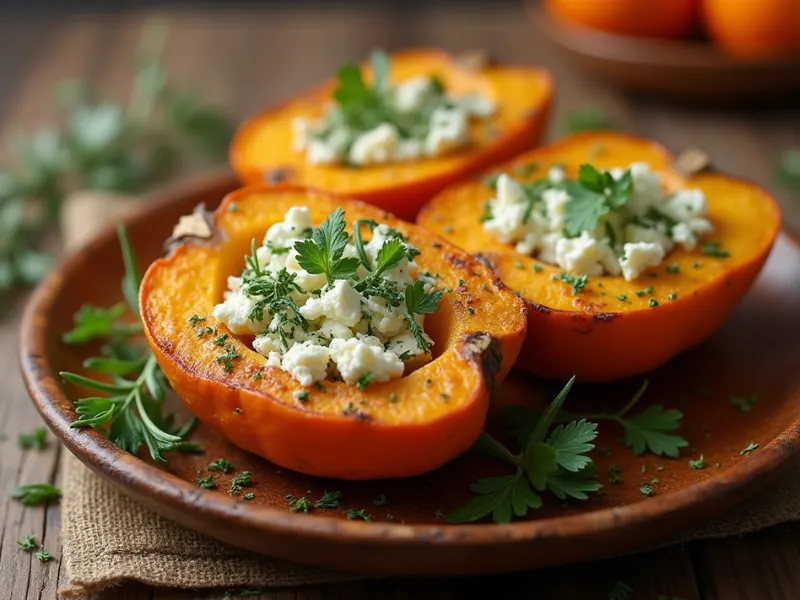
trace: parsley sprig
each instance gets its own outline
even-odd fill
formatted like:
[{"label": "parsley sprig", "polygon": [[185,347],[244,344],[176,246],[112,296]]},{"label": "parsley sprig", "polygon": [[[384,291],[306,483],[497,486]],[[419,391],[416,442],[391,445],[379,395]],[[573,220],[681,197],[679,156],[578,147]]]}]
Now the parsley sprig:
[{"label": "parsley sprig", "polygon": [[517,517],[525,516],[530,509],[539,509],[544,503],[539,494],[548,491],[563,500],[567,498],[586,500],[589,493],[598,491],[602,486],[595,478],[594,462],[585,453],[595,448],[591,442],[597,437],[597,425],[582,419],[550,430],[574,382],[573,376],[537,421],[529,436],[524,440],[521,453],[516,455],[487,433],[483,432],[473,449],[501,460],[516,468],[514,474],[481,479],[471,486],[476,495],[463,506],[450,513],[447,517],[448,522],[459,523],[476,521],[490,514],[495,522],[506,523]]},{"label": "parsley sprig", "polygon": [[[649,380],[645,380],[626,405],[616,412],[582,413],[561,412],[556,421],[562,422],[582,418],[592,421],[609,421],[617,423],[623,428],[624,435],[621,441],[637,455],[650,452],[656,455],[677,458],[681,449],[689,445],[688,441],[676,432],[680,429],[683,413],[676,409],[668,409],[661,405],[652,405],[632,417],[628,415],[637,403],[641,400],[649,386]],[[524,407],[507,407],[504,411],[504,417],[513,426],[517,439],[523,439],[529,435],[538,417],[535,411]]]},{"label": "parsley sprig", "polygon": [[[144,444],[153,459],[161,463],[166,463],[163,452],[175,450],[192,451],[197,450],[197,446],[184,440],[194,426],[194,418],[181,428],[174,426],[172,415],[163,416],[163,404],[169,386],[152,353],[132,338],[139,328],[108,320],[103,316],[103,326],[87,329],[85,320],[76,319],[77,327],[61,336],[65,343],[76,344],[99,337],[108,340],[104,356],[90,358],[84,361],[84,367],[97,373],[102,379],[93,378],[69,372],[62,372],[61,376],[70,383],[104,393],[75,401],[78,418],[71,427],[91,427],[100,431],[121,449],[137,455]],[[120,228],[118,232],[125,264],[125,273],[122,285],[123,292],[132,314],[139,316],[137,296],[140,280],[132,249],[124,229]],[[121,314],[119,310],[83,308],[82,313]]]},{"label": "parsley sprig", "polygon": [[349,241],[349,236],[345,231],[344,212],[338,206],[333,213],[329,214],[319,227],[314,229],[311,240],[297,241],[294,248],[297,253],[297,263],[310,274],[325,274],[328,285],[332,285],[336,279],[348,279],[354,276],[359,266],[359,259],[354,257],[343,258],[343,253]]},{"label": "parsley sprig", "polygon": [[19,501],[26,506],[36,506],[47,502],[51,500],[58,500],[61,496],[61,491],[57,486],[47,483],[41,483],[37,484],[30,484],[16,487],[12,489],[10,493],[11,497]]},{"label": "parsley sprig", "polygon": [[633,192],[633,183],[630,170],[626,170],[620,178],[615,180],[608,171],[601,171],[588,164],[584,164],[579,167],[578,180],[566,180],[563,184],[571,197],[565,206],[564,229],[566,234],[572,237],[578,237],[583,230],[591,232],[595,230],[601,217],[610,212],[624,207]]},{"label": "parsley sprig", "polygon": [[406,287],[405,293],[406,319],[409,329],[414,335],[420,350],[427,353],[430,349],[430,345],[422,329],[415,319],[415,315],[421,315],[430,314],[438,310],[438,304],[442,295],[442,290],[435,290],[429,293],[425,292],[423,281],[416,280],[413,284]]}]

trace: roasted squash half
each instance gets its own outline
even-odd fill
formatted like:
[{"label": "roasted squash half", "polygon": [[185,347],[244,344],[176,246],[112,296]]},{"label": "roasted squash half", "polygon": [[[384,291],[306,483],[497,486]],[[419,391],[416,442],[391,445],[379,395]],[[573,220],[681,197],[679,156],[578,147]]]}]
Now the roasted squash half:
[{"label": "roasted squash half", "polygon": [[[524,305],[486,265],[431,233],[368,205],[297,187],[274,188],[253,185],[230,194],[213,215],[196,214],[177,227],[168,256],[152,263],[139,290],[144,331],[159,363],[175,391],[201,421],[213,427],[237,445],[283,467],[313,475],[355,480],[409,476],[436,469],[470,447],[482,430],[492,390],[513,366],[525,335],[526,321]],[[229,372],[216,360],[223,351],[207,337],[199,338],[189,320],[195,315],[205,319],[201,325],[231,333],[211,316],[213,308],[221,299],[228,275],[238,274],[253,239],[261,239],[270,225],[280,221],[290,206],[309,206],[313,224],[318,225],[339,205],[349,220],[372,219],[399,230],[422,252],[416,259],[419,269],[440,274],[440,285],[450,291],[441,298],[438,311],[426,318],[425,330],[434,339],[433,360],[405,376],[383,383],[373,383],[362,390],[341,382],[325,381],[321,389],[305,388],[280,368],[266,366],[265,358],[251,349],[252,338],[232,336],[231,354],[239,354]],[[308,394],[304,402],[297,399],[301,391]]]},{"label": "roasted squash half", "polygon": [[[706,195],[710,220],[717,230],[710,238],[730,255],[725,257],[706,256],[699,246],[692,253],[676,248],[664,260],[662,266],[649,268],[640,278],[630,281],[611,276],[591,277],[582,293],[574,295],[571,286],[560,281],[561,269],[518,252],[483,230],[480,220],[483,203],[494,194],[478,177],[446,189],[422,209],[417,222],[488,262],[511,289],[518,291],[528,304],[528,332],[517,366],[542,376],[563,379],[576,374],[580,381],[601,382],[616,380],[652,370],[713,334],[755,279],[766,259],[780,227],[780,211],[774,199],[764,190],[754,184],[680,161],[656,142],[616,133],[591,133],[574,136],[526,154],[497,171],[524,173],[532,180],[542,177],[552,165],[563,165],[568,176],[575,177],[580,164],[589,163],[599,168],[624,167],[636,161],[649,163],[659,173],[668,192],[683,188],[699,188]],[[699,171],[686,176],[686,169]]]},{"label": "roasted squash half", "polygon": [[296,117],[318,117],[330,102],[335,81],[327,81],[311,91],[282,104],[268,109],[244,122],[236,134],[231,147],[230,161],[241,180],[246,183],[272,183],[289,181],[366,201],[405,219],[412,220],[422,205],[447,185],[468,174],[477,172],[492,164],[506,160],[537,145],[541,137],[553,91],[552,79],[546,71],[529,67],[495,66],[476,60],[458,60],[440,51],[426,50],[411,50],[391,54],[390,78],[394,81],[403,81],[418,75],[435,75],[443,82],[446,89],[458,93],[478,92],[497,103],[495,114],[470,125],[471,144],[464,149],[435,158],[359,168],[335,165],[314,165],[307,162],[304,154],[292,150],[292,123]]}]

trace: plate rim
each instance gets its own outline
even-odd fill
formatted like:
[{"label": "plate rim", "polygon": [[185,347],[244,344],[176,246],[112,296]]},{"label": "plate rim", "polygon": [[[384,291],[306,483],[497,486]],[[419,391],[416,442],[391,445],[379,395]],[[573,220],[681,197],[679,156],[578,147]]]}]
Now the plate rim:
[{"label": "plate rim", "polygon": [[[26,303],[20,326],[19,359],[24,382],[33,403],[50,429],[71,453],[128,495],[158,499],[158,503],[187,513],[271,535],[307,538],[310,542],[347,543],[366,543],[382,547],[415,547],[421,543],[438,548],[495,548],[499,545],[533,541],[539,543],[556,538],[563,542],[647,524],[656,519],[684,517],[683,524],[689,521],[686,514],[699,504],[726,504],[722,499],[738,498],[776,473],[786,462],[800,451],[800,417],[791,422],[772,440],[744,461],[702,481],[678,490],[629,504],[566,516],[517,521],[506,525],[491,523],[463,524],[405,524],[348,520],[330,516],[308,516],[263,506],[247,504],[221,493],[203,490],[116,447],[98,432],[91,429],[72,429],[70,423],[76,415],[60,381],[60,377],[47,362],[47,324],[43,317],[56,300],[64,283],[97,247],[113,243],[117,229],[110,225],[79,251],[65,258],[36,288]],[[140,224],[167,207],[212,186],[236,185],[236,180],[227,170],[173,184],[143,200],[143,209],[121,220],[128,227]],[[800,253],[800,238],[783,228],[782,236]],[[251,545],[224,539],[226,543],[259,551]]]}]

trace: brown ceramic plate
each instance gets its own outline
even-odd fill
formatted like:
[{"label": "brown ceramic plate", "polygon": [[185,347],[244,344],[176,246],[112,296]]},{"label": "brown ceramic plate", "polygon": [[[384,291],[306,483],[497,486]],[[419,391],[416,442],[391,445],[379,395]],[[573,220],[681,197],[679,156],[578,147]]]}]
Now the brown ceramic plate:
[{"label": "brown ceramic plate", "polygon": [[[59,370],[79,370],[82,359],[98,350],[64,346],[59,335],[71,327],[73,313],[85,302],[106,306],[119,301],[122,263],[114,231],[107,231],[46,279],[34,293],[24,317],[21,336],[21,365],[32,399],[48,425],[84,463],[142,504],[170,519],[231,544],[273,556],[345,570],[388,573],[430,573],[445,574],[514,571],[587,559],[633,550],[670,539],[684,529],[700,525],[762,486],[797,449],[800,432],[800,347],[794,334],[800,330],[800,245],[783,234],[759,282],[714,338],[654,374],[643,404],[659,403],[686,411],[684,431],[693,449],[674,461],[649,455],[638,457],[617,443],[621,430],[605,422],[594,455],[604,485],[611,462],[622,466],[622,484],[605,486],[605,495],[566,505],[548,496],[545,508],[528,520],[509,524],[447,525],[441,517],[468,498],[468,485],[478,477],[505,472],[502,463],[467,454],[438,471],[412,479],[356,483],[316,479],[286,471],[238,449],[202,425],[192,437],[206,449],[201,455],[172,453],[167,471],[121,451],[94,431],[70,429],[77,390],[58,379]],[[142,267],[162,253],[162,243],[179,217],[202,201],[213,207],[236,183],[226,175],[179,186],[160,195],[145,211],[128,220],[128,231]],[[220,456],[253,473],[255,499],[248,502],[225,494],[231,475],[217,474],[222,492],[201,490],[194,484],[208,463]],[[622,406],[642,381],[632,380],[612,385],[576,387],[567,408]],[[291,514],[285,494],[318,498],[326,490],[344,493],[345,509],[364,508],[374,517],[374,522],[348,521],[340,509]],[[499,401],[538,404],[550,399],[556,386],[516,374],[499,395]],[[753,411],[743,414],[728,401],[732,396],[758,395]],[[654,476],[660,480],[651,499],[640,495],[639,486]],[[709,467],[691,471],[686,461],[703,453]],[[739,451],[752,441],[760,447],[745,457]],[[382,494],[386,501],[378,507],[373,500]],[[173,406],[185,419],[178,401]]]},{"label": "brown ceramic plate", "polygon": [[800,90],[800,59],[782,59],[747,62],[728,57],[709,42],[649,39],[618,35],[562,22],[549,15],[534,2],[528,1],[528,13],[537,30],[547,36],[583,70],[603,80],[627,89],[685,101],[728,103],[778,96]]}]

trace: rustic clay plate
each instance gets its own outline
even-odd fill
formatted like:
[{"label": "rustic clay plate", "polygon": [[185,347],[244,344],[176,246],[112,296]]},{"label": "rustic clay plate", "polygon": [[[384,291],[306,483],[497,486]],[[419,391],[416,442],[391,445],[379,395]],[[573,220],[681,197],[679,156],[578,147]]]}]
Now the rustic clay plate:
[{"label": "rustic clay plate", "polygon": [[[465,455],[438,471],[412,479],[358,483],[316,479],[286,471],[238,449],[202,425],[192,436],[206,451],[197,455],[170,453],[167,471],[119,450],[96,432],[69,428],[75,416],[72,406],[80,391],[63,383],[56,374],[62,370],[79,371],[82,359],[98,349],[63,346],[59,335],[71,327],[73,313],[85,302],[106,306],[119,301],[122,261],[114,231],[107,231],[46,279],[35,292],[24,316],[21,338],[21,365],[33,401],[49,426],[84,463],[142,504],[170,519],[225,542],[276,557],[341,569],[367,572],[456,574],[520,570],[610,555],[669,540],[682,530],[699,526],[762,486],[797,449],[800,429],[800,350],[795,333],[800,330],[800,245],[783,234],[759,282],[715,337],[652,375],[652,383],[642,404],[659,403],[686,411],[684,432],[692,447],[677,460],[634,455],[616,441],[621,435],[616,424],[603,423],[594,456],[606,494],[566,505],[551,497],[532,519],[511,524],[447,525],[442,516],[466,501],[469,483],[480,477],[505,472],[504,465],[475,455]],[[142,213],[128,220],[128,231],[142,268],[162,253],[162,243],[177,220],[201,201],[212,207],[236,184],[226,176],[179,186],[164,193]],[[220,456],[253,473],[252,501],[198,488],[194,482],[207,474],[204,466]],[[577,386],[566,407],[573,411],[622,406],[641,383],[639,379],[611,385]],[[550,399],[557,386],[517,374],[499,395],[501,402],[540,404]],[[344,493],[345,508],[298,514],[290,513],[286,493],[318,499],[326,490]],[[743,414],[728,401],[733,396],[758,395],[753,411]],[[365,508],[374,522],[345,520],[344,509]],[[622,484],[608,485],[609,464],[621,465]],[[639,486],[657,476],[653,498],[640,495]],[[690,471],[687,463],[703,452],[708,468]],[[221,491],[227,489],[231,475],[216,474]],[[760,447],[744,457],[739,451],[752,441]],[[382,493],[385,504],[374,502]]]},{"label": "rustic clay plate", "polygon": [[538,6],[538,2],[528,1],[528,13],[536,29],[551,39],[580,68],[602,80],[633,91],[649,93],[662,97],[697,102],[731,103],[791,94],[800,90],[800,59],[782,59],[751,61],[738,60],[727,56],[708,41],[658,40],[619,35],[563,22],[550,16]]}]

